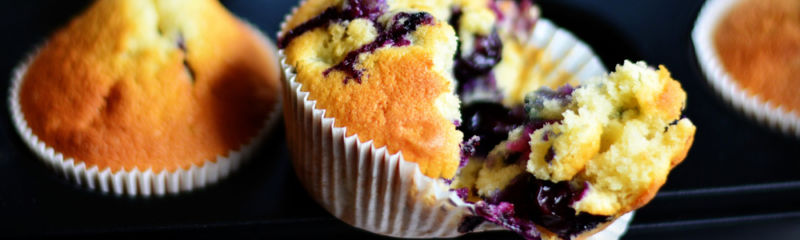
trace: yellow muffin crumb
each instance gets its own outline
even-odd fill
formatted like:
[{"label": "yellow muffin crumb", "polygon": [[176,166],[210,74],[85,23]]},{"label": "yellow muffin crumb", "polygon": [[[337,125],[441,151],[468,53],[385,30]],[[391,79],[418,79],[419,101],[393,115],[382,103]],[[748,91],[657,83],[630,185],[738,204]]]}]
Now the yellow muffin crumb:
[{"label": "yellow muffin crumb", "polygon": [[[572,93],[572,101],[567,106],[545,101],[543,115],[552,117],[553,112],[561,112],[561,121],[547,124],[530,134],[530,156],[526,166],[512,164],[506,165],[498,163],[504,156],[508,142],[519,141],[522,127],[518,128],[509,135],[509,139],[496,147],[485,161],[476,161],[480,167],[471,166],[470,177],[463,179],[457,178],[459,185],[454,187],[475,187],[478,195],[487,196],[508,184],[509,180],[524,170],[534,175],[537,179],[555,182],[589,183],[589,189],[584,197],[573,205],[574,210],[595,215],[616,216],[639,207],[647,202],[664,182],[671,168],[683,160],[692,142],[696,127],[687,119],[681,119],[680,113],[684,106],[686,97],[678,82],[672,79],[668,71],[662,67],[657,71],[649,69],[644,62],[634,63],[626,62],[609,75],[592,79]],[[515,174],[511,176],[502,175],[509,173]]]}]

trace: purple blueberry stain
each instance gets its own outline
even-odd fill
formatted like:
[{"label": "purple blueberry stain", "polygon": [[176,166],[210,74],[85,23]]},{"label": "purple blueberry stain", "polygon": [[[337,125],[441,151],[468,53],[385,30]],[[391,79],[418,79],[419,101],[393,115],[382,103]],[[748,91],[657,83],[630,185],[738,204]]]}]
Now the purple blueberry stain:
[{"label": "purple blueberry stain", "polygon": [[457,92],[464,103],[469,103],[477,101],[502,102],[503,98],[501,91],[497,88],[495,75],[492,71],[486,74],[487,75],[464,80],[459,80]]},{"label": "purple blueberry stain", "polygon": [[405,37],[410,33],[416,30],[419,25],[430,25],[434,24],[434,20],[433,16],[426,12],[420,12],[414,13],[402,12],[397,14],[393,17],[391,25],[384,27],[376,23],[376,26],[379,26],[379,35],[371,42],[366,44],[355,50],[349,52],[341,62],[326,70],[322,73],[326,76],[333,71],[343,71],[346,75],[344,82],[346,85],[351,78],[360,84],[363,76],[363,70],[356,68],[359,55],[363,53],[371,53],[378,49],[387,45],[397,47],[409,45],[411,42]]},{"label": "purple blueberry stain", "polygon": [[345,5],[343,12],[347,19],[365,18],[374,21],[384,13],[388,7],[388,6],[385,0],[348,0]]},{"label": "purple blueberry stain", "polygon": [[531,139],[531,134],[549,124],[554,124],[559,123],[559,120],[535,120],[533,121],[529,121],[525,126],[521,137],[515,141],[512,141],[506,144],[506,147],[511,153],[505,161],[506,164],[518,163],[523,164],[527,162],[530,158],[530,154],[532,150],[530,145]]},{"label": "purple blueberry stain", "polygon": [[570,205],[574,205],[574,204],[582,199],[587,195],[591,188],[591,184],[587,181],[584,181],[582,190],[579,192],[581,193],[573,194],[572,201],[570,204]]},{"label": "purple blueberry stain", "polygon": [[549,135],[551,134],[551,131],[548,131],[544,133],[542,137],[542,141],[549,141],[550,137]]},{"label": "purple blueberry stain", "polygon": [[497,0],[492,0],[490,1],[489,2],[489,8],[493,11],[496,16],[498,21],[500,21],[504,20],[505,17],[503,13],[500,9],[497,3]]},{"label": "purple blueberry stain", "polygon": [[195,72],[194,70],[188,61],[188,50],[185,39],[184,35],[182,33],[178,33],[178,35],[176,41],[176,46],[183,54],[183,58],[182,63],[191,83],[195,83]]},{"label": "purple blueberry stain", "polygon": [[481,137],[477,136],[473,135],[473,136],[468,139],[468,140],[463,142],[461,145],[461,157],[459,165],[459,169],[461,167],[465,167],[469,160],[469,158],[476,154],[477,148],[480,144]]},{"label": "purple blueberry stain", "polygon": [[[514,203],[502,202],[490,204],[484,201],[480,201],[475,204],[473,210],[476,216],[482,217],[484,221],[488,221],[520,234],[527,239],[540,239],[540,233],[534,222],[527,219],[516,217],[515,208]],[[466,221],[462,222],[462,226],[459,227],[459,231],[466,232],[471,231],[480,224],[470,224],[469,228],[463,225],[465,223],[473,223],[478,221],[476,220],[471,220],[468,222]],[[470,218],[469,216],[464,219]]]},{"label": "purple blueberry stain", "polygon": [[460,188],[455,190],[457,196],[461,199],[466,201],[469,195],[469,189],[467,188]]},{"label": "purple blueberry stain", "polygon": [[462,95],[479,90],[488,92],[493,95],[501,101],[501,95],[496,86],[496,81],[492,69],[502,60],[502,42],[495,30],[489,36],[475,36],[474,42],[475,46],[473,51],[469,55],[463,56],[460,52],[456,54],[456,58],[454,62],[454,69],[453,73],[459,84],[457,92]]},{"label": "purple blueberry stain", "polygon": [[487,102],[476,102],[463,107],[462,112],[463,120],[462,125],[457,128],[464,133],[465,140],[469,140],[473,136],[478,136],[480,139],[480,144],[475,147],[474,156],[482,157],[486,157],[491,150],[498,144],[508,138],[508,132],[524,124],[525,120],[525,115],[514,112],[499,103]]},{"label": "purple blueberry stain", "polygon": [[[459,41],[454,61],[454,75],[459,84],[457,91],[459,95],[463,96],[471,92],[478,90],[486,91],[492,95],[499,96],[495,100],[499,101],[502,100],[500,93],[495,84],[494,74],[490,71],[502,60],[502,49],[503,45],[495,28],[489,35],[474,35],[474,43],[473,50],[467,55],[461,53],[461,41]],[[460,8],[453,8],[450,19],[448,20],[449,24],[458,30],[463,12]],[[458,35],[462,33],[457,31]]]},{"label": "purple blueberry stain", "polygon": [[317,28],[326,26],[333,22],[339,22],[352,20],[358,18],[366,18],[374,22],[375,22],[380,15],[384,13],[388,6],[385,0],[348,0],[341,11],[338,7],[330,7],[326,9],[320,14],[312,18],[292,29],[278,39],[278,48],[285,48],[294,39],[307,32]]},{"label": "purple blueberry stain", "polygon": [[462,111],[462,115],[466,117],[458,129],[463,132],[466,139],[465,142],[474,136],[480,137],[480,144],[476,146],[470,156],[486,157],[491,150],[500,143],[508,139],[508,133],[518,127],[523,126],[523,132],[521,137],[515,140],[507,142],[505,147],[510,151],[509,155],[502,159],[505,164],[519,163],[523,163],[527,161],[531,152],[530,145],[531,140],[530,135],[535,131],[549,124],[555,124],[561,121],[557,119],[549,120],[531,120],[526,118],[526,113],[523,107],[508,108],[499,103],[483,102],[476,102],[466,106]]},{"label": "purple blueberry stain", "polygon": [[505,218],[527,219],[566,239],[594,228],[600,224],[609,221],[611,217],[593,215],[583,212],[577,213],[571,206],[585,195],[588,188],[588,182],[577,188],[568,182],[560,182],[556,183],[537,179],[530,173],[524,173],[513,179],[507,187],[485,200],[487,205],[506,205],[511,204],[513,208],[513,216],[501,215]]},{"label": "purple blueberry stain", "polygon": [[460,57],[455,61],[454,72],[456,79],[461,80],[459,81],[472,79],[478,76],[483,76],[489,73],[502,59],[502,49],[503,45],[496,30],[487,36],[475,35],[474,44],[474,48],[473,52],[466,56],[456,55]]},{"label": "purple blueberry stain", "polygon": [[546,153],[544,157],[545,162],[549,164],[551,164],[555,156],[554,150],[552,146],[548,148]]},{"label": "purple blueberry stain", "polygon": [[385,0],[348,0],[341,10],[336,7],[331,7],[325,10],[319,15],[295,27],[279,38],[278,45],[280,48],[284,48],[294,39],[307,32],[320,27],[323,27],[335,22],[339,22],[348,21],[359,18],[367,19],[373,22],[378,29],[378,35],[375,40],[347,53],[342,61],[330,68],[325,70],[323,73],[326,77],[331,71],[341,71],[346,75],[343,83],[347,84],[351,79],[360,84],[364,74],[362,69],[356,68],[360,54],[373,52],[381,47],[390,46],[400,47],[409,45],[411,41],[407,39],[407,35],[415,30],[421,25],[430,25],[434,24],[434,20],[433,16],[425,12],[418,12],[414,13],[404,12],[399,13],[394,16],[389,26],[385,26],[376,20],[387,11],[388,6]]},{"label": "purple blueberry stain", "polygon": [[575,89],[571,85],[567,84],[555,90],[553,90],[547,87],[543,87],[526,95],[524,101],[524,107],[529,119],[536,120],[546,118],[542,114],[545,108],[545,102],[550,101],[557,101],[561,107],[565,107],[572,102],[572,95]]},{"label": "purple blueberry stain", "polygon": [[184,52],[188,51],[187,50],[185,39],[185,38],[182,33],[179,33],[176,40],[176,45],[178,48],[180,50]]},{"label": "purple blueberry stain", "polygon": [[335,7],[330,7],[323,11],[322,13],[307,21],[288,31],[283,35],[279,37],[278,42],[278,47],[282,49],[288,46],[291,41],[307,32],[317,28],[326,26],[332,22],[337,21],[349,20],[342,17],[345,16]]}]

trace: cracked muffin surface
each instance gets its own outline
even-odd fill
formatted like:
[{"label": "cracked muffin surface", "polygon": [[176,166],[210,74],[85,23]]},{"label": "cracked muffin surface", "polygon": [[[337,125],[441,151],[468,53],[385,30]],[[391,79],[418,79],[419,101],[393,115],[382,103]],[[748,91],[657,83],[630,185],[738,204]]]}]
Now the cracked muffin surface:
[{"label": "cracked muffin surface", "polygon": [[326,116],[336,118],[336,127],[347,127],[349,135],[357,134],[361,141],[372,140],[376,147],[386,146],[391,153],[402,152],[405,160],[418,163],[422,172],[428,176],[451,178],[455,173],[458,164],[459,146],[462,136],[453,123],[458,120],[458,98],[452,93],[456,85],[449,74],[456,45],[456,36],[452,28],[437,15],[448,13],[447,3],[406,0],[390,1],[333,1],[311,0],[304,3],[288,21],[278,44],[285,48],[287,63],[293,66],[297,73],[297,81],[303,84],[302,90],[310,93],[309,99],[317,102],[317,108],[326,109]]},{"label": "cracked muffin surface", "polygon": [[153,1],[123,0],[99,0],[53,35],[33,58],[24,76],[19,95],[22,112],[29,126],[38,138],[65,156],[104,169],[172,170],[198,165],[238,149],[256,135],[278,100],[279,74],[275,57],[260,35],[227,11],[219,2],[210,0],[194,1],[171,0]]}]

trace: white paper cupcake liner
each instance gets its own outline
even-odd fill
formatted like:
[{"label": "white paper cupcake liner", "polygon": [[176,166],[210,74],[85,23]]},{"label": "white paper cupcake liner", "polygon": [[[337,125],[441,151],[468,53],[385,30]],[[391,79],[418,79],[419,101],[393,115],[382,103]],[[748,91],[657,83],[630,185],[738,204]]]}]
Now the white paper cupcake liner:
[{"label": "white paper cupcake liner", "polygon": [[[377,148],[371,141],[361,142],[356,134],[348,136],[347,127],[334,127],[335,119],[326,115],[326,110],[317,108],[316,101],[309,99],[309,93],[302,91],[302,84],[296,81],[296,70],[287,63],[285,53],[280,49],[279,56],[284,76],[284,118],[288,145],[296,174],[310,196],[334,216],[355,227],[378,234],[395,237],[414,238],[444,238],[464,235],[457,230],[465,216],[473,214],[473,206],[461,200],[442,179],[433,179],[422,174],[417,164],[405,161],[401,153],[392,154],[384,147]],[[531,38],[531,44],[550,50],[556,69],[566,71],[581,79],[602,75],[607,71],[588,46],[575,38],[571,33],[557,27],[547,20],[540,20]],[[588,239],[614,240],[623,235],[632,217],[629,212],[604,230]],[[485,222],[472,232],[503,229],[498,226]],[[287,19],[296,12],[296,8],[285,18]]]},{"label": "white paper cupcake liner", "polygon": [[695,24],[692,34],[692,38],[700,67],[709,83],[722,98],[736,109],[755,119],[759,122],[765,124],[786,134],[800,137],[800,113],[788,110],[758,96],[749,94],[738,85],[730,74],[725,70],[720,58],[717,53],[713,40],[715,29],[720,21],[740,0],[709,0],[704,5]]},{"label": "white paper cupcake liner", "polygon": [[[9,106],[14,126],[27,146],[48,166],[52,168],[76,184],[89,190],[135,197],[163,196],[168,193],[173,194],[192,191],[220,181],[238,169],[269,134],[280,116],[282,96],[277,95],[272,111],[265,120],[262,127],[255,136],[236,150],[231,150],[224,156],[219,156],[215,159],[209,159],[199,165],[193,164],[187,169],[180,168],[173,171],[134,168],[113,171],[109,168],[100,169],[97,165],[88,165],[78,159],[68,158],[47,145],[36,136],[28,125],[23,115],[19,101],[19,90],[28,65],[37,54],[37,50],[18,66],[14,71],[9,97]],[[274,54],[277,50],[273,43],[256,28],[244,21]],[[274,94],[281,94],[280,90]]]},{"label": "white paper cupcake liner", "polygon": [[555,66],[548,68],[543,67],[542,64],[536,64],[528,67],[537,68],[550,71],[543,71],[545,78],[543,82],[550,82],[552,78],[558,78],[561,72],[565,72],[570,74],[581,82],[608,73],[601,61],[588,45],[581,41],[570,32],[559,27],[547,19],[539,19],[536,24],[534,30],[529,38],[528,44],[544,51],[549,59],[547,63]]}]

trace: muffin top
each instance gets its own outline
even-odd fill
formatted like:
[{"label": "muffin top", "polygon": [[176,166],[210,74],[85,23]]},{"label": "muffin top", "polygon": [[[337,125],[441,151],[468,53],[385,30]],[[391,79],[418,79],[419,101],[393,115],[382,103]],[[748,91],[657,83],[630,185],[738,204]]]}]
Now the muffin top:
[{"label": "muffin top", "polygon": [[713,36],[714,45],[724,67],[731,75],[734,81],[747,92],[788,110],[800,115],[800,97],[796,94],[800,86],[800,82],[796,78],[800,73],[800,2],[793,0],[745,0],[735,5],[729,13],[720,19]]},{"label": "muffin top", "polygon": [[256,136],[277,101],[279,72],[274,54],[260,34],[233,16],[215,0],[173,0],[151,1],[125,0],[98,0],[83,13],[53,35],[33,59],[24,75],[19,94],[21,109],[28,124],[38,138],[65,156],[102,169],[173,170],[198,165],[238,149]]},{"label": "muffin top", "polygon": [[[346,127],[349,135],[357,134],[361,141],[372,141],[376,147],[386,146],[391,153],[401,152],[404,160],[418,163],[422,172],[431,177],[452,177],[457,169],[462,135],[453,123],[460,119],[458,112],[459,100],[453,93],[455,84],[450,73],[457,45],[455,32],[446,22],[449,9],[445,3],[418,0],[378,1],[337,1],[311,0],[305,2],[287,22],[279,42],[285,49],[288,64],[295,68],[298,82],[303,83],[302,90],[310,93],[309,98],[317,102],[317,108],[326,109],[326,117],[335,117],[335,127]],[[322,18],[322,24],[313,24]]]}]

